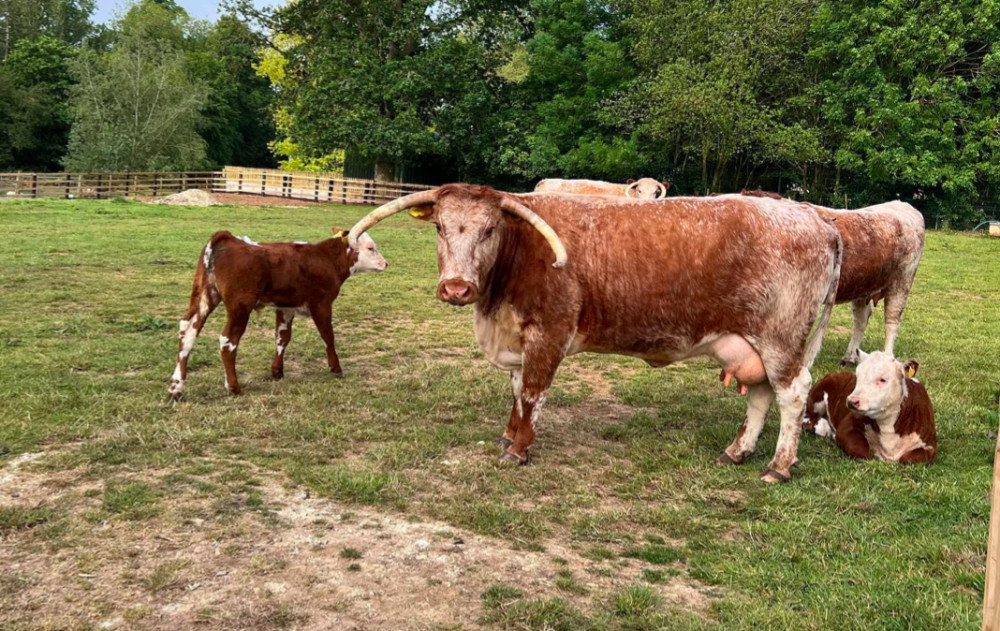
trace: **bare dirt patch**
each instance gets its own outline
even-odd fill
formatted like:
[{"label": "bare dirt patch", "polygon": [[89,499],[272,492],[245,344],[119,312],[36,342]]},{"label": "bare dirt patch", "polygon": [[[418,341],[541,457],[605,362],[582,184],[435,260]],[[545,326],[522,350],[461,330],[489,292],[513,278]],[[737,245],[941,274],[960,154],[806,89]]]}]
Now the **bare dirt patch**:
[{"label": "bare dirt patch", "polygon": [[220,205],[220,202],[215,199],[210,193],[199,189],[188,189],[188,190],[161,198],[156,199],[153,203],[161,205],[172,205],[195,206],[204,207]]},{"label": "bare dirt patch", "polygon": [[[518,550],[506,542],[457,529],[444,522],[419,520],[311,496],[304,488],[287,486],[286,478],[252,468],[254,480],[240,494],[208,494],[195,490],[208,480],[167,483],[167,472],[133,474],[133,478],[171,491],[160,495],[162,510],[152,518],[136,521],[96,516],[102,501],[92,482],[77,487],[59,473],[29,472],[26,465],[39,457],[26,455],[3,469],[1,507],[9,502],[10,489],[31,489],[33,503],[49,503],[58,498],[68,534],[53,542],[32,529],[9,532],[0,541],[0,553],[6,561],[5,597],[0,600],[0,626],[60,627],[83,623],[106,629],[266,628],[323,629],[433,629],[455,625],[480,629],[482,591],[497,582],[520,589],[530,598],[563,596],[585,610],[604,603],[617,590],[639,580],[644,564],[634,559],[591,561],[561,542],[544,542],[545,552]],[[657,587],[667,602],[690,611],[705,611],[713,591],[696,582],[676,577]],[[559,569],[571,568],[587,595],[569,595],[554,586]],[[56,486],[44,482],[45,476],[61,478]],[[206,471],[219,463],[205,460]]]}]

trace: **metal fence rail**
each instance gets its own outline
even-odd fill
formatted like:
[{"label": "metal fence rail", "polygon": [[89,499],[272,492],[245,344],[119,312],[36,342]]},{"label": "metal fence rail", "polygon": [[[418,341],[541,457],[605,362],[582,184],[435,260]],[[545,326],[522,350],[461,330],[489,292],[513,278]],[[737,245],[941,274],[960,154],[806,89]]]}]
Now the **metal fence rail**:
[{"label": "metal fence rail", "polygon": [[346,178],[338,174],[323,174],[281,171],[274,169],[253,169],[227,166],[223,171],[84,173],[0,173],[0,197],[16,198],[107,199],[117,197],[159,197],[195,188],[214,193],[247,194],[322,202],[349,204],[381,204],[416,191],[426,190],[433,187],[422,185]]}]

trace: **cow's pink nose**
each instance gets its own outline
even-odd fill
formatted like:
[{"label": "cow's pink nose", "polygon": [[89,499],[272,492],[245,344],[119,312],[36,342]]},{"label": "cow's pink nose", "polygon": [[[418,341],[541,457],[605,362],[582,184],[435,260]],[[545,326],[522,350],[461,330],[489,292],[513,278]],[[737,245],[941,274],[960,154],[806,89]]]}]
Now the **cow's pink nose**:
[{"label": "cow's pink nose", "polygon": [[852,396],[847,398],[847,403],[849,408],[857,410],[859,407],[861,402],[859,397]]},{"label": "cow's pink nose", "polygon": [[473,285],[461,279],[449,279],[442,282],[439,286],[438,293],[441,300],[456,304],[467,304],[475,300],[477,296],[477,292]]}]

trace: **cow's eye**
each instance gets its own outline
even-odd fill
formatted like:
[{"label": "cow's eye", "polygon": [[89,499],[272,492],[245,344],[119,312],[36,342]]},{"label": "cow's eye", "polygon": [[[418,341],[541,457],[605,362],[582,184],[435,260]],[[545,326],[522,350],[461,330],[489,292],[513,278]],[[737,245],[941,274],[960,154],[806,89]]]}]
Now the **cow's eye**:
[{"label": "cow's eye", "polygon": [[439,223],[435,223],[437,233],[440,234],[442,233],[442,228],[440,224]]},{"label": "cow's eye", "polygon": [[483,239],[488,238],[492,236],[494,232],[494,227],[490,227],[485,230]]},{"label": "cow's eye", "polygon": [[888,383],[888,379],[883,377],[878,379],[878,383],[881,385]]}]

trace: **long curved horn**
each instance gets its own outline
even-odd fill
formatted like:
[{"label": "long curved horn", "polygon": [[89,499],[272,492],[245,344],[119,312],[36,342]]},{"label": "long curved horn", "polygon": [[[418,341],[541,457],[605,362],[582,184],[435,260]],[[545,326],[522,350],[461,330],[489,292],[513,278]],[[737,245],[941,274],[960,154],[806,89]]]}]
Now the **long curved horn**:
[{"label": "long curved horn", "polygon": [[349,247],[356,250],[358,237],[385,218],[412,207],[432,204],[437,200],[438,188],[411,194],[394,200],[375,209],[356,223],[349,233],[348,238]]},{"label": "long curved horn", "polygon": [[658,198],[663,198],[666,196],[667,190],[666,186],[661,182],[658,181],[657,184],[659,194]]},{"label": "long curved horn", "polygon": [[634,198],[633,192],[635,189],[639,182],[635,181],[627,185],[625,193],[625,196],[629,198]]},{"label": "long curved horn", "polygon": [[524,220],[537,230],[545,239],[554,252],[556,259],[552,267],[561,268],[566,265],[568,257],[565,247],[551,226],[535,213],[524,205],[505,197],[501,202],[501,209]]}]

